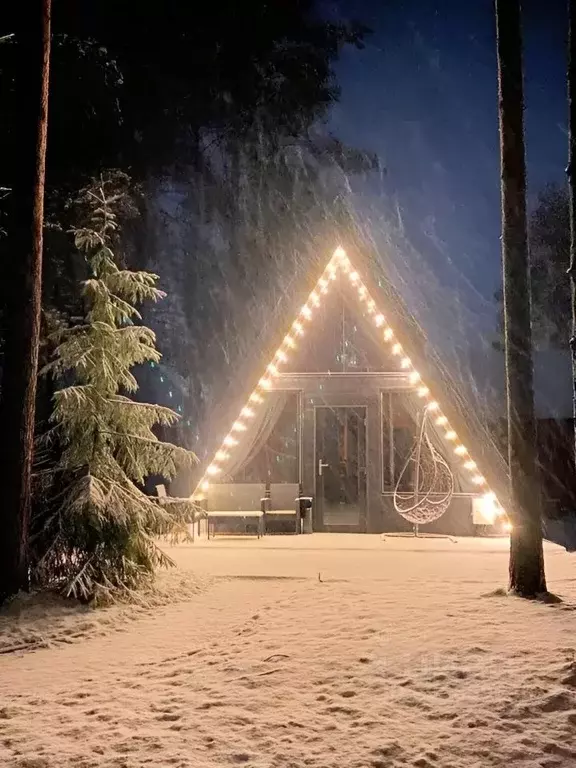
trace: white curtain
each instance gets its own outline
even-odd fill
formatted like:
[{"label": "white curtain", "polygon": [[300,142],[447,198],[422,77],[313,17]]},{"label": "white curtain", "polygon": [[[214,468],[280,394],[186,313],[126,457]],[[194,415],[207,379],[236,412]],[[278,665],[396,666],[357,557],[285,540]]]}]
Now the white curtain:
[{"label": "white curtain", "polygon": [[258,407],[255,417],[249,421],[248,431],[238,433],[238,444],[230,452],[230,458],[228,462],[223,468],[228,482],[244,468],[258,453],[267,442],[283,411],[290,393],[285,391],[268,392],[265,402]]}]

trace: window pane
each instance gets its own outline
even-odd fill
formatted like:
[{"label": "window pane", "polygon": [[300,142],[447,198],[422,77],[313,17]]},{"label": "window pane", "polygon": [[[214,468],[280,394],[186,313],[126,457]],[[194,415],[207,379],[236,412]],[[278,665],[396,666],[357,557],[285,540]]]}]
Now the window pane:
[{"label": "window pane", "polygon": [[330,292],[324,297],[320,306],[314,310],[312,323],[304,336],[298,339],[298,350],[289,359],[283,370],[289,372],[345,372],[392,371],[397,370],[397,365],[388,352],[387,346],[382,343],[381,332],[375,327],[373,318],[369,315],[367,310],[351,292],[351,287],[345,284],[343,287],[333,286]]},{"label": "window pane", "polygon": [[258,452],[241,471],[234,478],[234,482],[256,483],[296,483],[300,482],[299,473],[299,393],[291,392],[287,394],[286,403],[276,423],[272,429],[269,436]]},{"label": "window pane", "polygon": [[409,465],[404,473],[403,472],[419,434],[417,418],[418,406],[413,400],[413,395],[401,392],[382,393],[382,445],[383,467],[383,491],[393,491],[400,480],[399,491],[407,491],[413,489],[414,473],[414,467],[413,463]]}]

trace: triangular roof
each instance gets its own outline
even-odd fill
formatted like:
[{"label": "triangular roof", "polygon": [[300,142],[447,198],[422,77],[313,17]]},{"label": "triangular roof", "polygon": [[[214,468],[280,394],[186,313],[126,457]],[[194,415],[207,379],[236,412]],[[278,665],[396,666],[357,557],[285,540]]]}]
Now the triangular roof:
[{"label": "triangular roof", "polygon": [[[464,471],[468,473],[478,493],[492,495],[505,510],[509,501],[506,463],[478,418],[457,395],[456,390],[447,373],[427,348],[427,338],[383,273],[378,275],[378,259],[368,259],[365,244],[360,248],[350,244],[346,251],[339,245],[330,257],[312,289],[303,299],[287,332],[276,338],[257,379],[245,394],[241,406],[236,405],[235,416],[228,422],[227,431],[212,451],[212,459],[201,467],[202,474],[191,496],[200,499],[210,483],[220,475],[230,454],[238,443],[256,409],[262,405],[277,376],[298,345],[298,339],[306,330],[324,296],[337,279],[346,279],[356,290],[358,298],[372,319],[382,341],[397,360],[399,369],[406,372],[445,440],[452,448]],[[246,381],[240,372],[238,380]]]}]

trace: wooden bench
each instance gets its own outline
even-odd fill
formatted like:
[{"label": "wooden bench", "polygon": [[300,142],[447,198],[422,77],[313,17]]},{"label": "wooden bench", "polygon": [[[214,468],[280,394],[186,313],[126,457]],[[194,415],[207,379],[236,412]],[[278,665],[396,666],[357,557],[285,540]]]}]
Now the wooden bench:
[{"label": "wooden bench", "polygon": [[286,483],[284,484],[271,484],[266,506],[266,532],[287,533],[300,533],[300,509],[299,484]]},{"label": "wooden bench", "polygon": [[239,531],[237,525],[230,525],[226,533],[231,534],[242,533],[249,536],[248,523],[255,524],[255,535],[259,538],[264,535],[265,497],[265,484],[257,484],[238,483],[234,484],[211,484],[207,492],[206,501],[207,537],[216,535],[217,521],[242,522],[243,530]]}]

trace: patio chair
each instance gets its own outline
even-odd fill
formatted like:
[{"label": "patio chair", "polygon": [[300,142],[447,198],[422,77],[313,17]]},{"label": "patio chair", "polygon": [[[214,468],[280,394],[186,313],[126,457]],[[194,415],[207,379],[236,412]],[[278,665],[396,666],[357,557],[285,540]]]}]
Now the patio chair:
[{"label": "patio chair", "polygon": [[299,485],[291,483],[285,483],[283,484],[271,484],[270,486],[268,502],[266,506],[266,532],[285,533],[300,533],[300,508]]}]

